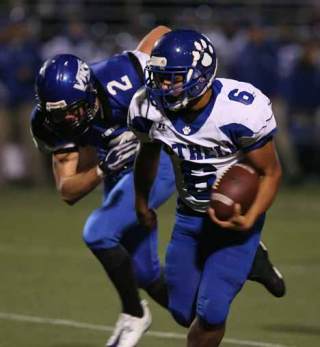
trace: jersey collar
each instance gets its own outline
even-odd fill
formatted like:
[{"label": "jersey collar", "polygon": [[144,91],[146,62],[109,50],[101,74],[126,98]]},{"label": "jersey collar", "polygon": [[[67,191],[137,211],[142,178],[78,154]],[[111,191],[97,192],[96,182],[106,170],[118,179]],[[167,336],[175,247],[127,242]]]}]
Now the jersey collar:
[{"label": "jersey collar", "polygon": [[[191,122],[186,122],[183,117],[173,113],[167,114],[165,115],[170,121],[176,130],[181,134],[186,136],[191,135],[197,132],[203,125],[206,121],[210,115],[215,104],[217,98],[222,88],[222,83],[218,80],[213,81],[212,89],[213,93],[211,98],[208,104],[196,118]],[[183,112],[180,113],[183,114]]]}]

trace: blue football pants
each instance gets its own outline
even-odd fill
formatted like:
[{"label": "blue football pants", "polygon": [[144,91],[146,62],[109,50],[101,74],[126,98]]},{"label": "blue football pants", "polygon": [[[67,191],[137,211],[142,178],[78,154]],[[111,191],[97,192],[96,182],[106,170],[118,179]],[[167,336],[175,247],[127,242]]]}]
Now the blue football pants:
[{"label": "blue football pants", "polygon": [[[156,229],[149,232],[142,229],[138,224],[135,209],[135,195],[134,190],[133,171],[126,174],[114,185],[109,186],[105,184],[105,191],[103,203],[101,207],[93,211],[85,223],[83,234],[83,238],[88,247],[92,249],[107,249],[112,248],[120,244],[126,248],[132,258],[133,266],[139,287],[144,288],[160,276],[160,262],[158,256],[157,230]],[[157,208],[167,200],[172,195],[175,190],[175,182],[173,169],[169,156],[161,151],[158,173],[150,194],[150,207]]]},{"label": "blue football pants", "polygon": [[192,322],[196,315],[207,323],[213,325],[225,322],[231,303],[244,284],[250,271],[260,239],[260,233],[264,223],[264,215],[259,218],[250,233],[243,234],[235,231],[224,230],[213,224],[207,215],[188,215],[177,212],[175,224],[171,240],[168,247],[166,257],[165,274],[169,292],[169,309],[176,321],[187,328]]}]

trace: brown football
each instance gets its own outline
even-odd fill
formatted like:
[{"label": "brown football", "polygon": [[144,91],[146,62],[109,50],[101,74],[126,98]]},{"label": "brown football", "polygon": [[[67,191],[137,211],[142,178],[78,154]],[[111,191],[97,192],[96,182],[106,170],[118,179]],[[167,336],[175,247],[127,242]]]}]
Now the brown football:
[{"label": "brown football", "polygon": [[229,168],[215,183],[212,190],[210,205],[215,211],[217,218],[221,220],[228,220],[233,214],[235,202],[241,204],[241,214],[245,214],[251,206],[256,196],[259,185],[259,176],[256,170],[252,167],[246,164],[238,163]]}]

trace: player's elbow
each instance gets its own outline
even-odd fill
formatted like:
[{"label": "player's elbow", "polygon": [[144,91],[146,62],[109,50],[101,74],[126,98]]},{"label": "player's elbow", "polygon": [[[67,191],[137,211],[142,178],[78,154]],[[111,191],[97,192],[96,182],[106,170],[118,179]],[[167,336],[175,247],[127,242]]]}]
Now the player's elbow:
[{"label": "player's elbow", "polygon": [[67,185],[61,184],[57,186],[57,189],[62,200],[63,201],[70,206],[74,205],[78,200],[78,198],[74,196],[74,195],[70,190]]},{"label": "player's elbow", "polygon": [[71,195],[65,194],[60,193],[60,198],[61,196],[62,201],[64,201],[67,205],[72,206],[78,201],[78,199]]},{"label": "player's elbow", "polygon": [[62,199],[67,205],[72,206],[78,201],[77,199],[73,199],[67,198],[62,197]]}]

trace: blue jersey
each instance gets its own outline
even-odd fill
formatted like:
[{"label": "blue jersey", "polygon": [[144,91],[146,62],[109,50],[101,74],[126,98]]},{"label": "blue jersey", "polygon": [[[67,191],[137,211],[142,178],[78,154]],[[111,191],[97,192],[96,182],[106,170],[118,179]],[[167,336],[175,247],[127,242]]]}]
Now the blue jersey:
[{"label": "blue jersey", "polygon": [[31,128],[35,141],[39,148],[54,153],[56,152],[77,151],[80,146],[92,146],[96,148],[99,159],[103,160],[107,159],[115,173],[119,174],[122,168],[127,170],[131,168],[138,148],[138,142],[135,136],[127,127],[127,112],[131,99],[134,94],[143,84],[143,71],[148,55],[138,51],[126,52],[94,64],[91,67],[97,89],[101,107],[96,117],[92,122],[89,130],[74,142],[67,141],[62,138],[60,138],[47,127],[45,121],[46,112],[38,105],[33,111],[31,121]]},{"label": "blue jersey", "polygon": [[[94,252],[114,248],[120,245],[126,249],[130,255],[133,269],[138,285],[143,288],[149,288],[150,284],[159,278],[161,271],[160,263],[157,252],[157,227],[150,231],[144,230],[138,222],[134,206],[134,181],[132,167],[138,147],[138,141],[135,135],[127,128],[127,113],[129,104],[136,90],[143,85],[143,69],[149,56],[139,51],[134,51],[117,55],[92,65],[91,70],[92,83],[97,92],[100,107],[89,128],[83,135],[73,142],[58,137],[52,128],[47,126],[46,111],[39,104],[32,113],[31,128],[36,143],[40,149],[44,149],[52,153],[59,153],[73,151],[78,151],[81,146],[95,146],[99,159],[107,163],[106,177],[104,181],[104,189],[102,206],[94,210],[88,218],[84,228],[83,237],[86,244]],[[150,194],[152,208],[157,208],[169,198],[174,190],[174,178],[171,163],[168,157],[163,153],[160,160],[158,176]]]}]

